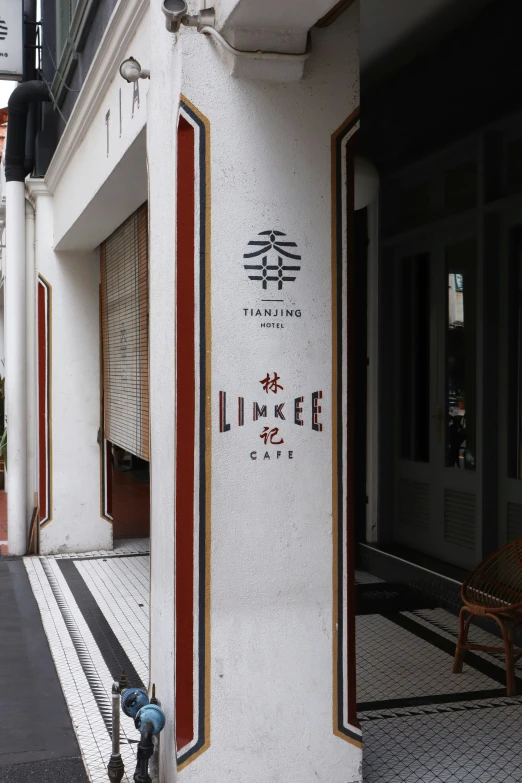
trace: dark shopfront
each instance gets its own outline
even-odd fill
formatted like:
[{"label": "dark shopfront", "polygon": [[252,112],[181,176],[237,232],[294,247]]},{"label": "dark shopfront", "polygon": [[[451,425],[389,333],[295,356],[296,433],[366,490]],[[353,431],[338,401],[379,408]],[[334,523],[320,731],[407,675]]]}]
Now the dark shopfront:
[{"label": "dark shopfront", "polygon": [[379,241],[379,484],[378,545],[411,560],[415,552],[467,571],[497,547],[522,534],[522,62],[518,40],[522,11],[513,0],[491,1],[459,27],[379,85],[362,92],[362,120],[359,151],[377,164],[381,177]]},{"label": "dark shopfront", "polygon": [[[380,177],[377,233],[374,204],[366,215],[355,212],[356,328],[353,378],[364,379],[363,360],[368,356],[368,392],[360,379],[354,390],[356,400],[353,516],[359,544],[356,576],[357,712],[364,737],[364,783],[447,781],[520,781],[520,696],[507,697],[504,655],[469,653],[462,673],[453,673],[461,583],[468,572],[489,553],[522,533],[522,64],[519,42],[522,6],[512,0],[468,3],[469,16],[435,40],[424,40],[407,62],[401,53],[381,71],[380,81],[363,74],[361,89],[361,126],[356,151],[376,164]],[[472,626],[470,641],[498,647],[495,627],[486,623]],[[364,312],[364,258],[368,261],[368,313]],[[518,693],[522,693],[521,661],[515,673]],[[367,404],[368,434],[363,432]],[[365,228],[370,241],[366,251]]]}]

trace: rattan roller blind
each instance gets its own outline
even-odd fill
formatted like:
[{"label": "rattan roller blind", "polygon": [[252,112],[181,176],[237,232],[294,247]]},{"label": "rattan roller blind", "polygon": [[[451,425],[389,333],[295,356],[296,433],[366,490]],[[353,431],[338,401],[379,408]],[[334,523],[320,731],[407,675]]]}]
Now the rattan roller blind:
[{"label": "rattan roller blind", "polygon": [[149,436],[148,323],[148,234],[147,205],[145,204],[119,227],[100,247],[101,277],[101,308],[103,368],[104,435],[110,442],[143,459],[149,460]]}]

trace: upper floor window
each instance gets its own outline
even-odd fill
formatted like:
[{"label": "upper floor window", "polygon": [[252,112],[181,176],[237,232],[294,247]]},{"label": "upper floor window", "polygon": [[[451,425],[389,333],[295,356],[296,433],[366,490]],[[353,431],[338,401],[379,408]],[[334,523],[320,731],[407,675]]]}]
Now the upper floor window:
[{"label": "upper floor window", "polygon": [[56,14],[57,20],[56,43],[57,57],[59,61],[65,46],[70,35],[70,30],[75,10],[81,0],[56,0]]}]

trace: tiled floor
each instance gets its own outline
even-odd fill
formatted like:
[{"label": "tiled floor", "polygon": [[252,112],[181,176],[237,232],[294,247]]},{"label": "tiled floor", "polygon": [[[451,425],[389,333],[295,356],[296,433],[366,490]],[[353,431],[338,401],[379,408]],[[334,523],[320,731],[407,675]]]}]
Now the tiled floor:
[{"label": "tiled floor", "polygon": [[[408,598],[407,592],[364,572],[357,572],[358,591],[357,644],[359,718],[364,734],[364,783],[519,783],[522,779],[522,698],[506,698],[503,661],[493,654],[477,653],[461,675],[452,675],[452,657],[457,631],[457,618],[440,608]],[[149,540],[119,541],[115,551],[24,559],[91,781],[96,783],[107,780],[106,766],[111,752],[111,684],[124,668],[132,685],[148,684],[149,617]],[[135,764],[135,747],[138,737],[131,721],[122,717],[122,754],[126,767],[125,781],[131,782]],[[485,631],[473,629],[474,639],[492,638]],[[518,675],[522,687],[522,663]]]},{"label": "tiled floor", "polygon": [[[452,674],[452,654],[458,631],[458,618],[439,607],[386,613],[386,601],[382,601],[378,613],[357,616],[357,678],[359,717],[363,732],[364,748],[364,783],[497,783],[519,783],[522,779],[522,697],[506,698],[502,656],[476,652],[472,665],[465,664],[462,675]],[[498,646],[499,640],[472,626],[470,641],[487,641]],[[360,585],[377,584],[375,578],[359,573],[356,580]],[[394,587],[381,582],[379,588],[391,597]],[[522,667],[518,667],[519,686],[522,685]]]},{"label": "tiled floor", "polygon": [[[149,604],[149,541],[145,540],[119,541],[115,551],[55,557],[29,557],[24,560],[74,726],[90,780],[95,783],[108,781],[106,767],[111,755],[111,690],[113,679],[119,679],[123,667],[132,685],[148,684]],[[130,719],[121,716],[121,752],[126,768],[125,783],[131,783],[136,763],[135,748],[139,736]]]}]

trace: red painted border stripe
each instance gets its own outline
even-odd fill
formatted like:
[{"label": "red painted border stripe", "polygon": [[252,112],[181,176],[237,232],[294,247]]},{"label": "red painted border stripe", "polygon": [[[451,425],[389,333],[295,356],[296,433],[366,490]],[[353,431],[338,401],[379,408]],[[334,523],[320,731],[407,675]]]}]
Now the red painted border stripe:
[{"label": "red painted border stripe", "polygon": [[196,382],[195,348],[195,135],[192,127],[183,117],[179,119],[178,140],[177,252],[176,267],[177,282],[176,299],[177,312],[176,317],[176,379],[176,529],[176,739],[178,751],[194,739],[194,730],[194,521]]},{"label": "red painted border stripe", "polygon": [[38,425],[39,481],[39,515],[41,522],[49,519],[48,506],[48,489],[47,485],[48,467],[48,447],[47,438],[48,419],[47,402],[47,379],[48,351],[47,340],[48,336],[47,323],[47,290],[44,284],[39,281],[38,286]]}]

